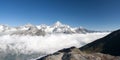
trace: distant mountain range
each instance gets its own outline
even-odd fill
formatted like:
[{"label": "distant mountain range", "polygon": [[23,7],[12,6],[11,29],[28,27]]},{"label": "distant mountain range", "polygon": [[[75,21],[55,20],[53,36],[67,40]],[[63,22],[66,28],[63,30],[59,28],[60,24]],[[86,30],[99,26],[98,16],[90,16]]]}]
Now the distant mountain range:
[{"label": "distant mountain range", "polygon": [[53,54],[48,55],[39,59],[36,60],[120,60],[120,29],[116,31],[115,31],[108,35],[100,39],[94,41],[78,49],[78,48],[73,47],[61,50]]},{"label": "distant mountain range", "polygon": [[80,27],[70,27],[69,25],[63,24],[58,21],[56,23],[50,26],[44,24],[38,25],[27,24],[23,26],[15,27],[11,27],[3,25],[0,25],[0,32],[3,36],[4,34],[19,35],[43,35],[44,36],[45,34],[49,34],[58,33],[56,34],[61,33],[67,34],[82,33],[83,34],[88,33],[99,32],[101,31],[94,31],[90,30]]}]

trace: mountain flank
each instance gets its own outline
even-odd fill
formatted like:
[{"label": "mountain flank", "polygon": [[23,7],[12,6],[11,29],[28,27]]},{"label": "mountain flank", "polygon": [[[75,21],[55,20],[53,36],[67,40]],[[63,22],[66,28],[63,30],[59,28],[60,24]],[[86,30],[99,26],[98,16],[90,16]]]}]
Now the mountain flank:
[{"label": "mountain flank", "polygon": [[96,40],[91,43],[88,44],[80,48],[80,50],[88,53],[100,52],[101,53],[108,54],[116,56],[120,56],[120,29],[118,30],[117,30],[106,36],[100,39]]}]

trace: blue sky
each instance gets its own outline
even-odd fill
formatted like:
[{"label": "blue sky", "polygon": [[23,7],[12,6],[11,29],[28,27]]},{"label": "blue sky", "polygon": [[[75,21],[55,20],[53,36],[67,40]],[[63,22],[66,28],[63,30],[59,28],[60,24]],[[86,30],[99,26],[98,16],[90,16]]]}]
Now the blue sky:
[{"label": "blue sky", "polygon": [[0,0],[0,24],[6,24],[12,26],[18,26],[23,25],[29,23],[37,25],[40,24],[45,24],[50,25],[54,23],[59,20],[60,21],[65,24],[67,24],[74,27],[77,26],[77,27],[82,26],[89,29],[94,30],[115,30],[120,28],[120,0]]}]

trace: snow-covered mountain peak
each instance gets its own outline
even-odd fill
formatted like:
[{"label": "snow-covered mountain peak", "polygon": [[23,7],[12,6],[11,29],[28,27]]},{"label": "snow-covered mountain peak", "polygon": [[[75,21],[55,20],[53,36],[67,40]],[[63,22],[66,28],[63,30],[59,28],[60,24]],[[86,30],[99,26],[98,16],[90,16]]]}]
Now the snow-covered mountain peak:
[{"label": "snow-covered mountain peak", "polygon": [[36,27],[36,26],[29,23],[30,24],[26,24],[22,26],[18,26],[18,30],[29,30],[27,29],[32,28]]},{"label": "snow-covered mountain peak", "polygon": [[59,21],[58,21],[52,25],[54,26],[52,27],[62,27],[66,25],[64,24],[63,24]]},{"label": "snow-covered mountain peak", "polygon": [[28,27],[33,27],[35,26],[29,23],[23,26]]},{"label": "snow-covered mountain peak", "polygon": [[66,24],[63,24],[59,21],[58,21],[50,27],[55,28],[70,28],[70,26]]},{"label": "snow-covered mountain peak", "polygon": [[9,26],[5,25],[0,24],[0,27],[7,27]]},{"label": "snow-covered mountain peak", "polygon": [[58,26],[63,24],[59,21],[57,21],[54,25]]},{"label": "snow-covered mountain peak", "polygon": [[0,32],[2,32],[6,30],[9,30],[11,28],[5,25],[2,25],[1,23],[0,28]]},{"label": "snow-covered mountain peak", "polygon": [[85,28],[81,26],[78,28],[83,29]]}]

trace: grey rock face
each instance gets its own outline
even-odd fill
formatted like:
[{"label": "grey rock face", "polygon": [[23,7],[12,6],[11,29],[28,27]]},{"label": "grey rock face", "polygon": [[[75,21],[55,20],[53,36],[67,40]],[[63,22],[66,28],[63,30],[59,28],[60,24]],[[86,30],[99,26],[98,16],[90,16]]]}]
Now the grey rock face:
[{"label": "grey rock face", "polygon": [[81,52],[78,48],[72,47],[73,48],[64,49],[57,52],[53,54],[48,55],[39,59],[36,60],[120,60],[120,56],[113,56],[105,54],[99,53],[87,54],[83,52]]}]

